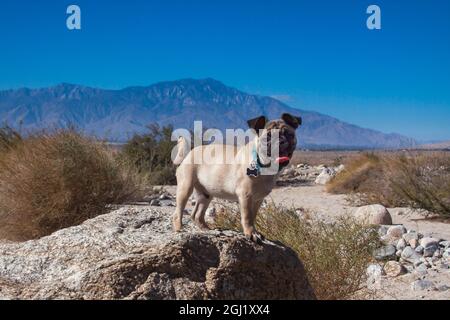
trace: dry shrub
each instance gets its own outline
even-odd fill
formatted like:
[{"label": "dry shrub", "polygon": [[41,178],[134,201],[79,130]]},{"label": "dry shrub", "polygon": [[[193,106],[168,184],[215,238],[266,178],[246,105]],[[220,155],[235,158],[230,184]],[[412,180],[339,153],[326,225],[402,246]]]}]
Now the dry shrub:
[{"label": "dry shrub", "polygon": [[425,153],[411,153],[401,154],[397,153],[376,155],[372,154],[365,154],[349,162],[346,166],[345,170],[338,174],[327,186],[327,192],[352,194],[351,199],[358,204],[373,204],[378,203],[388,207],[409,206],[414,208],[423,209],[427,212],[440,215],[444,217],[450,217],[450,157],[449,153],[433,152]]},{"label": "dry shrub", "polygon": [[[299,217],[294,210],[278,207],[272,204],[258,212],[256,224],[257,228],[266,238],[276,240],[291,248],[296,252],[303,263],[311,284],[318,299],[326,300],[347,299],[363,288],[366,282],[366,270],[368,265],[372,260],[372,253],[379,245],[379,236],[375,229],[362,224],[347,216],[340,217],[336,222],[329,223],[316,219],[307,220]],[[241,230],[239,214],[235,209],[217,214],[216,227],[227,229]]]},{"label": "dry shrub", "polygon": [[381,165],[380,158],[374,154],[365,153],[347,163],[344,170],[339,173],[336,177],[329,182],[326,187],[328,192],[337,193],[360,192],[365,189],[370,189],[374,181],[378,180],[383,173]]},{"label": "dry shrub", "polygon": [[411,207],[425,210],[425,214],[434,213],[446,218],[450,218],[450,155],[443,153],[431,153],[417,156],[399,156],[390,160],[386,164],[387,180],[396,196],[404,201]]},{"label": "dry shrub", "polygon": [[138,181],[130,170],[119,166],[103,145],[72,130],[58,130],[51,133],[41,133],[30,136],[5,153],[0,156],[0,218],[2,223],[0,227],[0,236],[6,238],[14,240],[23,240],[41,237],[62,228],[79,224],[85,220],[106,212],[109,204],[120,203],[133,197],[138,187]]}]

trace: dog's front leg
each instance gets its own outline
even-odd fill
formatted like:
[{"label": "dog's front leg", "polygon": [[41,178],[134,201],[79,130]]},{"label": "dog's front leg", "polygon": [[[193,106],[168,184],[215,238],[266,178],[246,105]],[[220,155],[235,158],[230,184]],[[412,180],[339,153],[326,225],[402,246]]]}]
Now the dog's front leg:
[{"label": "dog's front leg", "polygon": [[264,240],[263,236],[257,232],[254,225],[256,216],[256,212],[253,210],[256,205],[252,200],[252,197],[248,195],[244,195],[239,197],[239,201],[241,214],[241,222],[245,236],[255,242],[255,243],[262,244],[262,240]]}]

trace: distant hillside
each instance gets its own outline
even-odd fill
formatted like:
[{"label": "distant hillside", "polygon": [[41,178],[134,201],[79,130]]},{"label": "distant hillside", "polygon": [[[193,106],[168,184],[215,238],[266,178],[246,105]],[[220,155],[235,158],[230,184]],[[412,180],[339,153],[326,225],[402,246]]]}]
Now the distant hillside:
[{"label": "distant hillside", "polygon": [[434,150],[438,150],[449,149],[450,151],[450,141],[446,141],[442,142],[434,143],[430,144],[426,144],[418,146],[418,148],[423,149]]},{"label": "distant hillside", "polygon": [[124,141],[134,133],[144,131],[147,124],[154,122],[162,124],[171,124],[176,128],[190,128],[195,120],[202,120],[205,127],[222,129],[229,128],[246,128],[246,120],[265,113],[269,118],[278,118],[284,112],[302,115],[304,124],[299,131],[299,142],[302,147],[319,146],[382,148],[404,148],[417,145],[413,139],[396,134],[386,134],[373,130],[362,128],[316,112],[295,109],[273,98],[248,94],[225,85],[218,81],[211,79],[196,80],[186,79],[177,81],[159,83],[145,87],[130,87],[119,90],[105,90],[69,84],[61,84],[54,87],[38,89],[24,89],[0,91],[0,116],[3,122],[15,127],[21,126],[24,131],[39,128],[67,126],[71,124],[85,130],[85,132],[113,140]]}]

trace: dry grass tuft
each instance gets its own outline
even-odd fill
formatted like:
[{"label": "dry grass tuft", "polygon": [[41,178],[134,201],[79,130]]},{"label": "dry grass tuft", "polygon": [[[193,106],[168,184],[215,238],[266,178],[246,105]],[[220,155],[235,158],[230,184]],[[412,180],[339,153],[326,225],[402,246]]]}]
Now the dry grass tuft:
[{"label": "dry grass tuft", "polygon": [[378,155],[370,154],[364,154],[348,163],[345,170],[338,174],[327,186],[327,191],[334,193],[345,193],[353,195],[352,199],[358,204],[371,204],[378,203],[389,207],[408,206],[424,210],[429,214],[437,214],[443,217],[450,217],[450,154],[443,152],[427,152],[429,153],[383,154]]},{"label": "dry grass tuft", "polygon": [[[257,230],[267,238],[279,241],[296,251],[304,265],[317,297],[324,300],[347,299],[363,288],[366,282],[366,272],[367,266],[372,259],[372,251],[379,246],[379,237],[376,230],[360,223],[349,217],[342,217],[333,223],[326,223],[322,221],[313,219],[309,220],[299,218],[294,210],[278,207],[272,204],[260,211],[257,217]],[[236,210],[230,210],[217,216],[216,227],[227,229],[241,230],[239,215]]]},{"label": "dry grass tuft", "polygon": [[0,229],[0,237],[15,240],[24,240],[41,237],[62,228],[79,224],[85,220],[106,212],[109,204],[120,203],[134,197],[138,187],[138,181],[132,170],[122,167],[114,160],[112,155],[103,145],[72,130],[58,130],[51,133],[38,133],[28,137],[0,156],[0,218],[2,222]]}]

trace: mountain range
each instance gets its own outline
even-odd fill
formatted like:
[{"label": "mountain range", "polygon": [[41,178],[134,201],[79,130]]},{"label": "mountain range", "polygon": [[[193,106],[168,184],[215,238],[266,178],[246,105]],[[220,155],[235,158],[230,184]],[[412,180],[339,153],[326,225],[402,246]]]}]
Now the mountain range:
[{"label": "mountain range", "polygon": [[48,88],[32,89],[26,88],[0,91],[0,117],[4,123],[26,132],[35,129],[63,127],[71,125],[81,129],[86,133],[116,141],[125,141],[135,133],[144,132],[148,124],[157,122],[161,125],[171,124],[176,128],[192,128],[194,120],[202,120],[204,128],[247,128],[246,120],[261,115],[267,115],[270,119],[279,118],[283,111],[302,116],[303,124],[298,131],[299,145],[303,147],[356,148],[387,148],[391,149],[412,147],[418,144],[415,140],[395,133],[386,134],[375,130],[362,128],[316,112],[293,108],[274,98],[246,93],[226,85],[216,80],[208,78],[199,80],[191,79],[157,83],[149,86],[129,87],[118,90],[107,90],[71,84],[61,84]]}]

